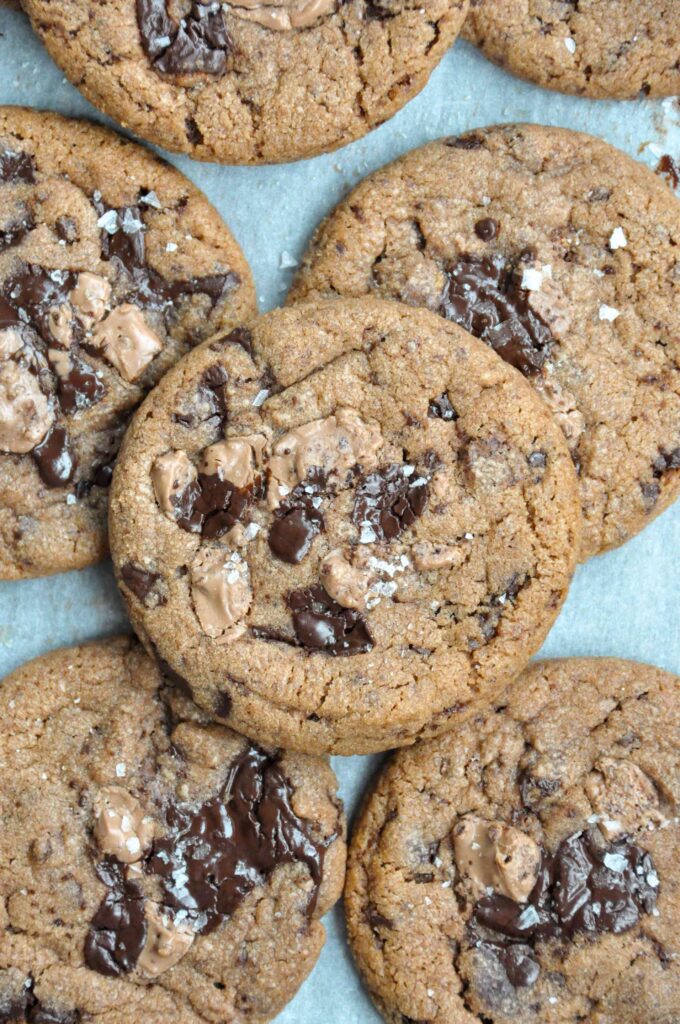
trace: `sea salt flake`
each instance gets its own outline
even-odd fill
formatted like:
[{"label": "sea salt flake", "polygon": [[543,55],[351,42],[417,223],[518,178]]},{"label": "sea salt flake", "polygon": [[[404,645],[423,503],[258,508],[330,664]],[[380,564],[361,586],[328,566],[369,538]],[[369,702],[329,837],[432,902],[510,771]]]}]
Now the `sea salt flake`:
[{"label": "sea salt flake", "polygon": [[628,241],[624,231],[621,227],[616,227],[611,234],[609,241],[609,246],[612,251],[627,247],[627,241]]},{"label": "sea salt flake", "polygon": [[139,202],[156,209],[162,209],[162,206],[156,192],[152,190],[140,197]]},{"label": "sea salt flake", "polygon": [[577,48],[575,40],[570,37],[564,39],[564,44],[569,53],[574,54]]},{"label": "sea salt flake", "polygon": [[120,763],[116,764],[115,771],[117,777],[121,778],[125,777],[126,773],[126,767],[125,763]]},{"label": "sea salt flake", "polygon": [[166,252],[170,252],[169,253],[177,251],[178,247],[176,243],[172,242],[168,242],[166,246]]},{"label": "sea salt flake", "polygon": [[599,320],[604,321],[613,322],[621,315],[620,310],[602,303],[599,309]]},{"label": "sea salt flake", "polygon": [[610,870],[616,873],[621,874],[625,871],[628,861],[623,855],[619,854],[605,853],[603,861],[605,866]]},{"label": "sea salt flake", "polygon": [[114,210],[109,210],[98,219],[97,224],[98,227],[110,234],[115,234],[119,228],[119,218],[117,212]]},{"label": "sea salt flake", "polygon": [[521,284],[521,287],[526,290],[533,291],[538,291],[541,289],[543,281],[543,271],[533,268],[526,268],[523,273]]},{"label": "sea salt flake", "polygon": [[268,389],[261,389],[258,393],[252,403],[253,407],[259,408],[263,405],[270,393]]},{"label": "sea salt flake", "polygon": [[279,268],[282,269],[290,269],[298,266],[298,262],[291,254],[284,250],[280,255]]}]

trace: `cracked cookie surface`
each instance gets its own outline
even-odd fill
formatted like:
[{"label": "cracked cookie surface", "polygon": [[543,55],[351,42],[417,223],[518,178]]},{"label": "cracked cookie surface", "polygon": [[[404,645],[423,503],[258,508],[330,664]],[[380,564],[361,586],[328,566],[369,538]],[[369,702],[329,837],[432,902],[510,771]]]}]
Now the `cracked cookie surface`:
[{"label": "cracked cookie surface", "polygon": [[345,901],[351,947],[375,1003],[390,1024],[509,1024],[515,1021],[549,1024],[671,1024],[680,1017],[680,946],[676,929],[680,904],[680,824],[680,679],[648,666],[610,659],[567,659],[533,665],[510,687],[500,703],[445,736],[397,754],[383,772],[367,800],[351,841]]},{"label": "cracked cookie surface", "polygon": [[105,557],[108,490],[114,460],[124,430],[141,398],[179,357],[208,336],[255,312],[256,302],[250,270],[235,240],[213,207],[184,176],[143,149],[95,125],[16,107],[0,107],[0,578],[22,578],[82,567]]},{"label": "cracked cookie surface", "polygon": [[0,839],[0,1016],[3,1021],[120,1024],[142,1019],[150,1024],[267,1021],[280,1011],[313,967],[325,939],[320,919],[341,893],[345,858],[344,825],[333,772],[325,760],[258,748],[224,727],[208,723],[191,702],[167,691],[159,671],[135,640],[124,638],[55,652],[26,665],[4,680],[0,693],[3,726],[0,735],[2,835]]},{"label": "cracked cookie surface", "polygon": [[598,98],[622,98],[672,96],[680,93],[680,12],[674,0],[573,0],[472,0],[464,36],[479,46],[487,57],[516,74],[551,89]]},{"label": "cracked cookie surface", "polygon": [[[580,518],[576,477],[562,434],[522,376],[460,328],[422,310],[366,298],[355,302],[327,302],[276,311],[191,354],[162,382],[132,422],[114,478],[110,521],[114,564],[136,630],[175,678],[209,714],[256,738],[314,752],[359,753],[408,744],[420,735],[442,732],[481,701],[488,701],[540,646],[566,594],[579,542]],[[222,380],[222,419],[199,422],[189,414],[208,377]]]},{"label": "cracked cookie surface", "polygon": [[112,0],[95,8],[86,0],[57,5],[47,0],[26,0],[25,9],[53,58],[89,100],[132,131],[168,149],[190,153],[194,158],[225,163],[268,163],[304,158],[345,145],[389,118],[424,87],[431,73],[458,34],[468,10],[468,0],[289,0],[234,0],[233,4],[198,0]]},{"label": "cracked cookie surface", "polygon": [[580,479],[584,521],[582,559],[626,542],[680,494],[680,267],[680,202],[652,172],[600,140],[567,130],[521,125],[495,127],[440,141],[414,151],[366,179],[322,224],[311,244],[288,301],[371,294],[426,307],[463,325],[523,372],[549,406],[565,433]]}]

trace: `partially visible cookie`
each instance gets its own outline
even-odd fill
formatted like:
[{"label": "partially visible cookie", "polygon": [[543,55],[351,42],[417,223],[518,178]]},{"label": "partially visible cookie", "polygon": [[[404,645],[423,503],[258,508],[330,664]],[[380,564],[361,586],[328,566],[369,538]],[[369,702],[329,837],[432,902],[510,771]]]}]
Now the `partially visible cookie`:
[{"label": "partially visible cookie", "polygon": [[313,967],[325,940],[320,918],[338,898],[344,874],[344,823],[334,775],[326,761],[257,747],[223,727],[207,724],[192,703],[168,692],[157,669],[134,640],[123,638],[49,654],[19,669],[0,685],[0,936],[0,1017],[2,1021],[111,1024],[205,1024],[218,1021],[259,1024],[277,1015]]},{"label": "partially visible cookie", "polygon": [[680,679],[648,666],[608,659],[571,659],[535,664],[510,687],[502,702],[437,740],[398,754],[384,771],[367,801],[352,839],[345,897],[349,935],[354,955],[376,1005],[390,1024],[517,1024],[673,1024],[680,1019],[680,710]]},{"label": "partially visible cookie", "polygon": [[184,176],[140,147],[94,125],[17,107],[0,107],[0,578],[30,577],[82,567],[105,556],[108,485],[122,433],[141,398],[178,358],[203,339],[256,312],[256,301],[249,268],[235,240],[212,206]]},{"label": "partially visible cookie", "polygon": [[[313,752],[361,753],[408,744],[421,735],[444,731],[481,702],[487,702],[540,646],[567,592],[579,542],[580,516],[575,473],[561,432],[522,376],[464,331],[423,310],[370,299],[312,304],[268,314],[216,344],[208,343],[182,361],[149,397],[130,426],[114,478],[110,519],[113,562],[135,627],[147,645],[208,714],[259,740]],[[222,375],[225,418],[206,425],[186,415],[207,378]]]},{"label": "partially visible cookie", "polygon": [[317,230],[288,301],[335,296],[377,295],[428,308],[466,327],[523,372],[552,410],[565,433],[580,479],[585,525],[581,558],[624,543],[675,500],[680,488],[680,202],[654,173],[600,140],[564,129],[512,124],[475,131],[417,149],[363,181]]},{"label": "partially visible cookie", "polygon": [[198,159],[235,164],[273,163],[309,157],[344,145],[383,123],[419,92],[460,31],[468,9],[468,0],[335,0],[233,0],[228,4],[203,0],[109,0],[94,11],[90,0],[71,0],[67,5],[45,0],[26,0],[24,7],[54,60],[90,101],[135,133],[168,149],[186,152]]},{"label": "partially visible cookie", "polygon": [[598,98],[622,98],[670,96],[680,93],[680,8],[675,0],[523,0],[471,0],[470,13],[465,25],[465,36],[481,48],[487,57],[516,74],[551,89]]}]

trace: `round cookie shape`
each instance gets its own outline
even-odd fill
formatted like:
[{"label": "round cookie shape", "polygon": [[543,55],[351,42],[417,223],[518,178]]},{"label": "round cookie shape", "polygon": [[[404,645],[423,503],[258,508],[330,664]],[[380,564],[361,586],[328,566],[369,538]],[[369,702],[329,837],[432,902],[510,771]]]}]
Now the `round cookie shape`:
[{"label": "round cookie shape", "polygon": [[107,551],[106,526],[108,487],[119,442],[135,407],[166,370],[193,346],[257,310],[249,266],[225,224],[203,195],[180,173],[136,145],[91,124],[16,107],[0,107],[0,578],[22,578],[79,568],[102,559]]},{"label": "round cookie shape", "polygon": [[351,842],[345,898],[349,936],[354,956],[378,1009],[391,1024],[414,1020],[426,1024],[512,1024],[572,1024],[667,1024],[680,1018],[680,943],[678,939],[680,826],[680,679],[648,666],[610,659],[569,659],[534,664],[510,686],[499,706],[488,709],[441,738],[396,754],[367,798]]},{"label": "round cookie shape", "polygon": [[[237,334],[266,371],[250,408],[242,382],[232,389],[242,403],[235,409],[226,386],[226,431],[209,437],[187,428],[177,411],[207,375],[221,370],[234,381],[233,359],[248,357],[229,340],[205,345],[185,359],[150,396],[129,428],[114,479],[110,521],[114,564],[136,631],[207,713],[258,739],[312,752],[363,753],[408,744],[420,735],[442,732],[522,669],[550,628],[568,588],[579,540],[580,517],[575,473],[563,438],[552,417],[518,373],[465,332],[424,310],[369,299],[305,305],[268,314]],[[135,583],[139,571],[155,582],[148,594]]]},{"label": "round cookie shape", "polygon": [[351,142],[388,119],[420,91],[458,34],[468,11],[468,0],[426,0],[417,7],[400,0],[239,0],[228,3],[188,0],[112,0],[92,19],[89,0],[79,0],[59,9],[48,0],[26,0],[25,9],[54,60],[92,103],[137,134],[170,150],[186,152],[198,159],[233,164],[273,163],[309,157]]},{"label": "round cookie shape", "polygon": [[584,522],[582,560],[625,542],[674,501],[680,491],[680,261],[680,202],[652,172],[600,140],[571,131],[528,125],[509,125],[480,130],[419,148],[368,178],[320,225],[287,301],[372,294],[428,308],[463,325],[523,372],[552,410],[565,433],[580,479]]},{"label": "round cookie shape", "polygon": [[320,919],[341,894],[345,857],[344,822],[334,774],[325,760],[258,747],[222,726],[207,723],[193,703],[168,690],[157,668],[134,639],[121,638],[49,654],[19,669],[2,683],[0,744],[2,828],[0,1014],[3,1020],[125,1024],[134,1019],[156,1024],[198,1024],[218,1020],[267,1022],[283,1008],[313,967],[325,940]]},{"label": "round cookie shape", "polygon": [[678,95],[680,91],[680,17],[674,0],[567,0],[472,0],[464,34],[491,60],[523,78],[550,89],[597,98],[624,99]]}]

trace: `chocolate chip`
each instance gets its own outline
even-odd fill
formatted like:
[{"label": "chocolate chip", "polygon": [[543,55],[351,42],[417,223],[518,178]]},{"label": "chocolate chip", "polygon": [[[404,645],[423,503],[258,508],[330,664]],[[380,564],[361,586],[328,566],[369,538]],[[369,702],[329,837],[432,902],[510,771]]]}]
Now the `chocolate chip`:
[{"label": "chocolate chip", "polygon": [[351,656],[367,652],[373,648],[374,643],[365,620],[359,612],[344,608],[332,599],[320,584],[309,588],[291,592],[288,596],[287,603],[292,612],[294,630],[299,644],[309,650],[322,652],[334,656]]},{"label": "chocolate chip", "polygon": [[292,806],[293,788],[284,774],[277,756],[268,754],[251,745],[231,765],[226,782],[220,794],[197,807],[193,805],[172,804],[166,810],[166,835],[155,841],[144,871],[158,878],[164,892],[165,904],[171,910],[186,911],[199,935],[211,932],[227,917],[231,916],[254,888],[265,883],[277,867],[286,864],[305,864],[312,879],[313,889],[308,901],[308,914],[313,912],[322,878],[325,852],[337,834],[324,840],[314,836],[307,821],[298,817]]},{"label": "chocolate chip", "polygon": [[158,592],[157,585],[162,578],[160,574],[148,570],[132,562],[128,562],[121,567],[121,577],[125,585],[138,599],[141,603],[148,607],[161,607],[167,604],[167,596]]},{"label": "chocolate chip", "polygon": [[438,418],[447,421],[454,421],[458,419],[458,415],[450,400],[448,392],[444,392],[437,398],[431,400],[428,407],[428,415],[432,418]]},{"label": "chocolate chip", "polygon": [[116,977],[133,970],[144,947],[147,931],[142,890],[136,883],[127,880],[123,872],[123,866],[111,858],[106,858],[96,869],[98,877],[109,888],[90,924],[86,938],[84,950],[85,962],[90,969],[109,977]]},{"label": "chocolate chip", "polygon": [[65,487],[73,478],[76,466],[76,460],[66,431],[62,426],[54,425],[41,443],[33,449],[32,454],[37,466],[41,478],[46,485],[51,488]]},{"label": "chocolate chip", "polygon": [[486,257],[464,256],[446,268],[447,284],[439,312],[448,319],[457,323],[492,347],[500,356],[527,376],[538,374],[547,358],[554,339],[549,327],[530,306],[530,292],[520,287],[518,270],[519,264],[533,262],[532,250],[525,250],[512,262],[499,255]]},{"label": "chocolate chip", "polygon": [[572,939],[577,934],[620,934],[634,928],[642,914],[651,914],[657,904],[658,881],[651,856],[626,837],[611,844],[602,845],[594,832],[578,832],[562,842],[553,856],[544,851],[537,881],[527,903],[521,904],[501,894],[486,895],[475,905],[470,924],[473,940],[497,955],[514,985],[529,986],[534,984],[541,972],[532,950],[537,941],[549,939]]},{"label": "chocolate chip", "polygon": [[378,541],[395,539],[411,526],[426,508],[428,496],[428,483],[426,479],[418,475],[414,468],[398,464],[391,464],[363,477],[357,489],[352,519],[362,532],[370,530]]},{"label": "chocolate chip", "polygon": [[491,218],[484,218],[476,223],[474,229],[477,236],[483,241],[487,242],[493,240],[498,236],[500,225],[497,221]]},{"label": "chocolate chip", "polygon": [[24,152],[17,152],[6,149],[0,153],[0,181],[7,183],[18,183],[35,184],[35,162],[32,155]]},{"label": "chocolate chip", "polygon": [[168,13],[168,0],[136,0],[137,19],[143,48],[156,70],[164,74],[175,75],[199,72],[215,76],[222,76],[227,71],[227,57],[233,48],[232,40],[228,33],[221,5],[210,2],[194,2],[189,11],[178,24]]}]

